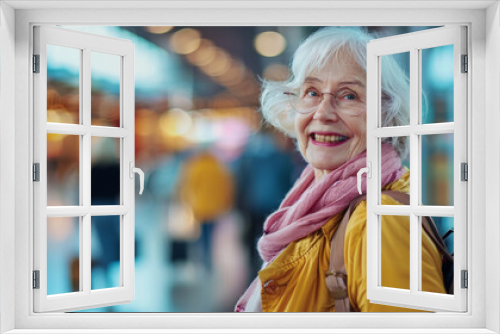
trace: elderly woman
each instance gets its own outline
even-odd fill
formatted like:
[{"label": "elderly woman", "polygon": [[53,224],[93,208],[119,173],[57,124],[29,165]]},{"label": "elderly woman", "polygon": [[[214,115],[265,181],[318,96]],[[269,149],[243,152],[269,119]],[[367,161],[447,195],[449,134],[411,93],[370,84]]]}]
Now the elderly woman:
[{"label": "elderly woman", "polygon": [[[294,54],[289,81],[282,82],[265,82],[261,98],[262,111],[267,121],[296,140],[301,153],[308,165],[285,198],[277,211],[270,215],[264,225],[264,232],[257,246],[264,263],[257,277],[237,303],[236,311],[257,312],[279,312],[336,311],[335,302],[327,287],[327,279],[330,266],[331,240],[352,201],[358,197],[356,186],[356,174],[366,163],[366,44],[374,38],[360,28],[338,28],[330,27],[319,30],[303,42]],[[377,312],[413,311],[406,309],[369,303],[366,293],[367,262],[366,245],[366,201],[361,201],[349,215],[344,238],[343,257],[347,277],[348,311]],[[382,221],[382,286],[409,289],[409,219],[401,216],[383,216]],[[383,121],[385,126],[407,125],[408,113],[409,84],[407,77],[393,60],[384,58],[382,66]],[[409,172],[402,164],[409,144],[403,139],[388,138],[382,145],[381,156],[382,190],[409,193]],[[441,268],[442,258],[434,243],[423,232],[422,271],[422,286],[424,291],[445,293]],[[383,193],[382,204],[393,205],[402,204],[390,196]]]}]

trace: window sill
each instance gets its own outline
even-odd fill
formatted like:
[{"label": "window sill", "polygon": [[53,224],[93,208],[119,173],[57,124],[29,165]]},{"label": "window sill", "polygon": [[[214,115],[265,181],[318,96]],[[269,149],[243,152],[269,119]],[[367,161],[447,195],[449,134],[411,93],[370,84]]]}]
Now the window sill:
[{"label": "window sill", "polygon": [[325,329],[312,329],[308,330],[302,329],[214,329],[151,329],[147,330],[131,329],[126,330],[122,329],[95,330],[89,329],[46,329],[42,330],[34,329],[16,329],[4,333],[7,334],[85,334],[89,333],[96,334],[134,334],[136,333],[145,334],[203,334],[208,333],[213,334],[218,333],[222,334],[243,333],[268,334],[272,333],[295,334],[311,333],[314,334],[327,334],[346,333],[353,334],[357,333],[364,334],[375,333],[398,334],[420,334],[418,333],[427,334],[477,334],[496,333],[487,329],[423,329],[420,331],[413,329]]}]

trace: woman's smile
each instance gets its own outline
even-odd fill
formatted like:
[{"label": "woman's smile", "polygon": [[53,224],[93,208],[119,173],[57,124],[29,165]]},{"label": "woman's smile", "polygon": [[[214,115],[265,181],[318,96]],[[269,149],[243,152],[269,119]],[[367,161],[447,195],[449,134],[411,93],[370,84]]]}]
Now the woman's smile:
[{"label": "woman's smile", "polygon": [[312,132],[310,135],[311,140],[314,145],[323,146],[329,147],[338,146],[347,142],[350,138],[337,133],[331,132]]}]

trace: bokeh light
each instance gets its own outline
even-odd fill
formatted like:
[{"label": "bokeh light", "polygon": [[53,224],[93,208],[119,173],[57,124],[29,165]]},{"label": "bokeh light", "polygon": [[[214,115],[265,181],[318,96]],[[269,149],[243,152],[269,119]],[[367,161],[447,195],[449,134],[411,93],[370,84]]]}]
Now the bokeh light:
[{"label": "bokeh light", "polygon": [[201,43],[201,35],[199,31],[195,29],[190,28],[186,28],[176,32],[171,36],[170,40],[170,44],[173,50],[177,53],[185,55],[189,54],[197,50]]},{"label": "bokeh light", "polygon": [[283,35],[279,33],[271,31],[267,31],[259,34],[255,39],[254,44],[256,51],[261,55],[265,57],[275,57],[281,54],[285,50],[286,46],[286,40]]},{"label": "bokeh light", "polygon": [[225,74],[230,69],[231,65],[231,60],[230,56],[226,52],[221,49],[217,48],[215,56],[213,59],[213,61],[201,67],[201,70],[208,75],[213,76],[219,76]]},{"label": "bokeh light", "polygon": [[206,39],[201,39],[198,49],[191,53],[187,55],[187,59],[193,64],[199,66],[204,66],[212,62],[216,56],[217,49],[211,41]]},{"label": "bokeh light", "polygon": [[175,27],[171,26],[149,26],[145,28],[147,31],[153,34],[164,34],[170,31]]},{"label": "bokeh light", "polygon": [[171,109],[160,117],[160,128],[166,135],[174,137],[186,134],[190,130],[192,126],[192,119],[190,115],[184,110],[180,108]]}]

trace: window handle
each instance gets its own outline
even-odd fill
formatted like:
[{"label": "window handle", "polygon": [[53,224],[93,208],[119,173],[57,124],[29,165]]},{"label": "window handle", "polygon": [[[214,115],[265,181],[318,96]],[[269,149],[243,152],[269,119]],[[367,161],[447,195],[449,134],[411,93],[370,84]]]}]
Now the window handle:
[{"label": "window handle", "polygon": [[368,167],[362,168],[358,171],[357,176],[357,187],[359,194],[362,194],[361,184],[362,182],[362,174],[366,173],[367,174],[367,178],[371,178],[371,162],[368,162]]},{"label": "window handle", "polygon": [[129,165],[129,169],[130,173],[129,175],[132,180],[134,177],[134,173],[135,173],[139,174],[140,180],[140,191],[139,193],[141,196],[144,189],[144,173],[140,168],[134,167],[134,163],[130,161]]}]

